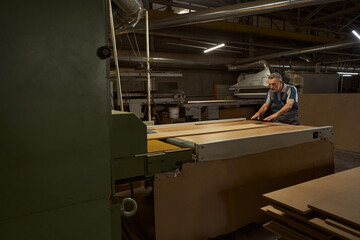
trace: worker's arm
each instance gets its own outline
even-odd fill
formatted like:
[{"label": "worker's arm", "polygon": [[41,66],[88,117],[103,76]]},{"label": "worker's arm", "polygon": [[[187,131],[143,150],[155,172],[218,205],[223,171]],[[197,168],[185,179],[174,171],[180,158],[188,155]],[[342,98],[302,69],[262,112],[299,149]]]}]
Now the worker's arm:
[{"label": "worker's arm", "polygon": [[270,121],[275,118],[276,118],[292,109],[293,105],[295,102],[295,100],[293,99],[288,99],[286,103],[280,110],[264,119],[264,121]]},{"label": "worker's arm", "polygon": [[262,106],[257,113],[256,113],[251,117],[252,121],[253,119],[257,119],[260,120],[260,116],[264,114],[265,114],[265,113],[269,108],[270,106],[271,105],[266,103],[262,105]]}]

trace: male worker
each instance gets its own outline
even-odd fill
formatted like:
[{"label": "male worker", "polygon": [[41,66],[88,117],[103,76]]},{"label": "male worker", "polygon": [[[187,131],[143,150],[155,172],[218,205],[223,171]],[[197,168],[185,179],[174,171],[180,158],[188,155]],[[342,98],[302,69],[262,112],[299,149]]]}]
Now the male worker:
[{"label": "male worker", "polygon": [[273,114],[265,118],[264,117],[264,121],[268,121],[299,125],[298,110],[298,97],[296,88],[293,86],[285,84],[282,80],[282,76],[277,72],[269,75],[268,82],[270,89],[267,94],[265,102],[258,112],[253,115],[250,119],[260,119],[260,116],[264,114],[268,110],[270,106],[273,112]]}]

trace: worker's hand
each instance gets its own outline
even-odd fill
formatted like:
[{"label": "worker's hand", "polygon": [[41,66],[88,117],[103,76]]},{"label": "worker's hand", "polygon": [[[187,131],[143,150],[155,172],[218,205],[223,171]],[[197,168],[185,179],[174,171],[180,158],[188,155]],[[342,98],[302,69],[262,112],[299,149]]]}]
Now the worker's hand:
[{"label": "worker's hand", "polygon": [[275,113],[271,115],[265,118],[264,117],[264,121],[271,121],[273,119],[278,117],[278,114]]},{"label": "worker's hand", "polygon": [[251,118],[251,120],[258,119],[256,120],[260,120],[260,114],[258,112],[254,114]]}]

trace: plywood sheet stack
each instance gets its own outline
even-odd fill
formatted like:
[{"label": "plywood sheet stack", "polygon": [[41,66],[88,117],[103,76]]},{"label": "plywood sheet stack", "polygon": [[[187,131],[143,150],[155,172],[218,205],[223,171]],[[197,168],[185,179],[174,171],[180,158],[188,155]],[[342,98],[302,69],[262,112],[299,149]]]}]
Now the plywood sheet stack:
[{"label": "plywood sheet stack", "polygon": [[360,167],[324,177],[283,189],[269,193],[263,195],[271,204],[261,209],[273,219],[271,222],[264,224],[265,228],[281,236],[281,239],[297,239],[301,240],[310,239],[355,239],[360,240]]}]

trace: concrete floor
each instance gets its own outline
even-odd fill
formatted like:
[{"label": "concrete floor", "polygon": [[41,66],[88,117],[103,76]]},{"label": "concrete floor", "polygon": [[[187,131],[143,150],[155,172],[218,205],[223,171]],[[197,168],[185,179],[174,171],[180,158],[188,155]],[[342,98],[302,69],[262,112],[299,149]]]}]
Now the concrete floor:
[{"label": "concrete floor", "polygon": [[334,158],[335,168],[335,172],[339,172],[360,166],[360,153],[350,152],[338,150],[335,150]]},{"label": "concrete floor", "polygon": [[268,231],[262,227],[262,224],[258,224],[252,223],[229,234],[217,237],[211,240],[263,240],[274,240],[278,239],[278,236],[277,236],[271,232]]},{"label": "concrete floor", "polygon": [[[250,224],[229,234],[217,237],[211,240],[246,240],[244,239],[251,240],[275,240],[279,237],[263,228],[261,224]],[[360,167],[360,153],[349,152],[340,150],[335,150],[334,159],[335,168],[335,172],[339,172],[353,168]]]}]

